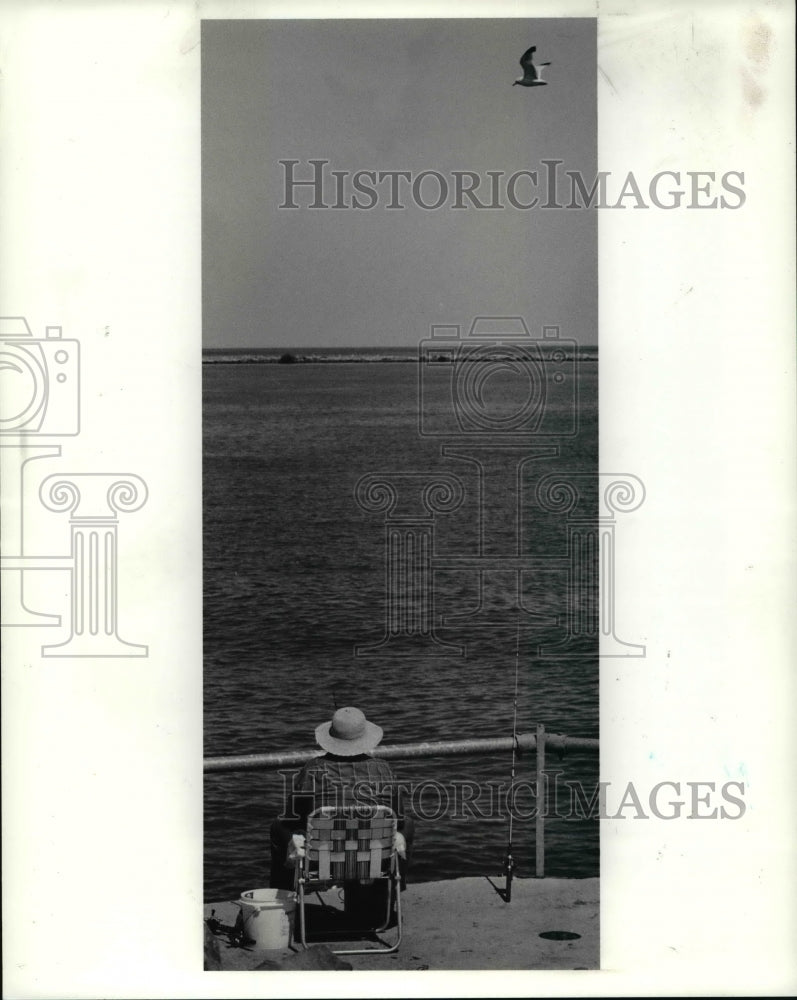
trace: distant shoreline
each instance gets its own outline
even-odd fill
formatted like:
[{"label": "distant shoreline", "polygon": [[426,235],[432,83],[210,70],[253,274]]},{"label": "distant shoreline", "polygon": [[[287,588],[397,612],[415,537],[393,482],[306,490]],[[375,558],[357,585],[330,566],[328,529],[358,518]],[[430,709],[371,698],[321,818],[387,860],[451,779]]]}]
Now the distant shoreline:
[{"label": "distant shoreline", "polygon": [[[342,354],[337,352],[326,356],[324,354],[283,352],[265,353],[243,349],[239,351],[212,348],[202,350],[202,360],[203,364],[348,364],[417,364],[427,362],[489,362],[501,360],[513,360],[511,355],[497,353],[491,356],[466,357],[461,359],[442,355],[436,358],[424,358],[415,353],[407,356],[389,355],[370,355],[356,352]],[[588,347],[574,355],[569,353],[567,357],[576,358],[580,361],[598,361],[598,347]]]},{"label": "distant shoreline", "polygon": [[279,358],[270,356],[237,358],[228,356],[215,358],[206,356],[203,351],[203,364],[324,364],[373,363],[418,363],[419,358],[390,358],[346,357],[334,357],[328,358],[318,357],[294,356],[292,361],[284,362]]}]

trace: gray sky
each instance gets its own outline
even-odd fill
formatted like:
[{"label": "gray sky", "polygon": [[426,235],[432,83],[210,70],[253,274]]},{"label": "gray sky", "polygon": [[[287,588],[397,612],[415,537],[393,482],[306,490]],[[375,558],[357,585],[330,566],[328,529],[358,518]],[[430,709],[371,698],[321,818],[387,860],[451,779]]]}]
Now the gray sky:
[{"label": "gray sky", "polygon": [[[295,175],[310,176],[309,158],[328,159],[330,170],[435,170],[449,177],[452,170],[542,171],[541,159],[561,159],[563,170],[581,170],[591,185],[597,168],[596,21],[582,19],[505,20],[204,21],[202,38],[203,340],[207,347],[410,346],[427,336],[431,323],[468,325],[475,315],[522,315],[534,334],[544,324],[560,324],[563,335],[587,343],[597,343],[597,219],[595,210],[452,210],[453,192],[440,210],[387,211],[387,183],[378,186],[385,196],[373,210],[283,210],[283,159],[301,160]],[[545,88],[512,87],[523,51],[534,43],[537,61],[551,60]],[[542,180],[536,193],[526,180],[517,187],[520,198],[543,194]],[[424,183],[423,198],[433,202],[438,190],[433,180]],[[298,188],[296,203],[306,205],[313,192]],[[570,188],[563,177],[560,200],[567,202]],[[335,198],[330,174],[327,201]],[[488,201],[486,178],[479,196]]]}]

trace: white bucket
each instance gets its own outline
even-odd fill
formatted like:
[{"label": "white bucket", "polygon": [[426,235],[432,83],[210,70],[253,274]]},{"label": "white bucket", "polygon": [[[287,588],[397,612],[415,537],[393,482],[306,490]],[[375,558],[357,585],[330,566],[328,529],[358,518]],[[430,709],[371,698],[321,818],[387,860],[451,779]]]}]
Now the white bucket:
[{"label": "white bucket", "polygon": [[296,902],[296,894],[292,891],[273,889],[254,889],[241,893],[240,902],[245,932],[258,948],[268,950],[282,950],[289,946],[294,921]]}]

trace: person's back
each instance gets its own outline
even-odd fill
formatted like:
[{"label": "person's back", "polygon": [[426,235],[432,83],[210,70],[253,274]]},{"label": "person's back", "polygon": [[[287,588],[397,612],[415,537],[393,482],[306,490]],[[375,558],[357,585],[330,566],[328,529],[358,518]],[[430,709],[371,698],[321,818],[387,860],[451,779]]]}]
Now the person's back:
[{"label": "person's back", "polygon": [[388,762],[364,753],[348,757],[328,753],[309,762],[302,769],[294,785],[296,813],[304,820],[312,807],[383,804],[390,806],[398,815],[401,811],[400,797],[393,771]]},{"label": "person's back", "polygon": [[293,833],[305,831],[308,813],[323,806],[369,805],[382,804],[391,807],[399,818],[399,827],[407,843],[406,859],[400,860],[401,882],[404,887],[414,831],[412,820],[404,815],[401,792],[388,762],[374,757],[370,753],[381,740],[384,730],[369,721],[359,709],[349,706],[336,711],[331,721],[316,727],[315,734],[318,745],[327,752],[304,765],[294,783],[290,799],[285,805],[286,815],[271,825],[271,869],[270,886],[274,888],[293,889],[294,870],[286,866],[286,855]]}]

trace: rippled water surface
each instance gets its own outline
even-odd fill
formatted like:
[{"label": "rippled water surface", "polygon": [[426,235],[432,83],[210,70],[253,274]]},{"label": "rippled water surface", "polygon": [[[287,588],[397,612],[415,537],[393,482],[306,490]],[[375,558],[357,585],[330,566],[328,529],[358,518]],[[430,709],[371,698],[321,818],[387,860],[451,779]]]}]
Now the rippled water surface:
[{"label": "rippled water surface", "polygon": [[[577,474],[584,518],[595,517],[593,476],[597,473],[597,363],[593,357],[578,366],[578,435],[566,438],[419,436],[418,363],[210,364],[204,365],[204,638],[205,754],[217,755],[313,748],[313,728],[330,717],[336,705],[356,704],[385,729],[385,743],[511,735],[517,641],[516,573],[502,565],[502,557],[526,556],[521,588],[523,609],[553,617],[553,624],[536,624],[525,614],[520,634],[518,731],[530,731],[540,721],[551,733],[598,736],[598,659],[594,630],[568,659],[534,654],[539,643],[560,640],[567,601],[568,529],[564,515],[540,510],[536,491],[544,474]],[[367,473],[419,473],[410,492],[442,473],[456,476],[463,492],[459,509],[434,514],[435,609],[440,641],[465,647],[466,656],[437,655],[427,646],[401,658],[387,650],[357,657],[353,648],[378,643],[385,635],[385,512],[363,509],[355,499],[355,485]],[[268,824],[279,811],[281,779],[275,772],[208,774],[205,783],[205,899],[223,899],[268,882]],[[412,877],[416,880],[500,872],[506,847],[507,816],[456,816],[453,801],[446,817],[419,823]],[[482,790],[477,806],[489,815],[489,789],[509,780],[510,760],[508,756],[397,761],[393,768],[404,781],[477,782]],[[598,821],[554,819],[546,823],[546,873],[577,877],[598,875]],[[598,779],[597,754],[568,753],[563,761],[548,760],[564,781],[580,781],[589,793]],[[514,851],[520,875],[533,874],[534,821],[520,818],[514,824]],[[486,400],[512,414],[523,386],[511,378]],[[452,401],[444,381],[428,383],[423,404],[442,414]],[[534,755],[518,758],[517,779],[534,780]],[[595,594],[576,597],[576,610],[591,619]],[[424,513],[410,494],[394,515]],[[529,812],[534,802],[521,787],[517,807]],[[493,557],[489,572],[480,575],[475,558]],[[567,398],[549,395],[550,406],[568,406]],[[433,812],[437,800],[426,795],[421,805]]]}]

